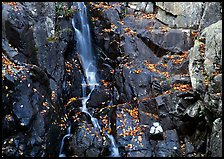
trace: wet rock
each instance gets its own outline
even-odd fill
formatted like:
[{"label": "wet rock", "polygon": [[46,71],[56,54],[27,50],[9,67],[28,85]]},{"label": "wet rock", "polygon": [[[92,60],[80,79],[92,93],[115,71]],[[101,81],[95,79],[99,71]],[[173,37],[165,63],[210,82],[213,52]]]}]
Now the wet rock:
[{"label": "wet rock", "polygon": [[[71,150],[71,154],[68,155],[71,156],[75,155],[81,157],[89,156],[94,157],[98,157],[100,153],[100,147],[103,147],[102,143],[103,141],[102,137],[99,133],[99,130],[96,130],[93,126],[92,128],[92,123],[88,125],[88,121],[83,121],[80,123],[78,123],[78,126],[76,130],[75,131],[75,135],[72,136],[72,140],[69,143]],[[89,122],[91,122],[90,120]]]},{"label": "wet rock", "polygon": [[107,102],[110,101],[111,97],[112,99],[111,92],[108,88],[107,88],[103,86],[99,86],[101,87],[97,87],[96,90],[95,88],[90,97],[90,98],[87,103],[87,107],[96,107],[100,108],[104,106],[106,106],[110,103]]},{"label": "wet rock", "polygon": [[[63,91],[64,97],[65,102],[67,102],[67,100],[73,97],[82,97],[82,85],[81,85],[83,81],[83,76],[84,72],[80,70],[82,70],[82,66],[78,58],[78,56],[77,54],[73,55],[74,54],[68,54],[66,58],[66,63],[65,65],[67,70],[69,70],[69,71],[65,73],[65,82],[64,80],[62,87],[63,85]],[[73,77],[75,76],[76,78]]]},{"label": "wet rock", "polygon": [[179,150],[180,152],[179,148],[180,149],[178,136],[176,131],[175,129],[173,130],[166,130],[166,137],[165,141],[158,141],[156,146],[155,149],[155,156],[158,157],[172,157],[179,156]]}]

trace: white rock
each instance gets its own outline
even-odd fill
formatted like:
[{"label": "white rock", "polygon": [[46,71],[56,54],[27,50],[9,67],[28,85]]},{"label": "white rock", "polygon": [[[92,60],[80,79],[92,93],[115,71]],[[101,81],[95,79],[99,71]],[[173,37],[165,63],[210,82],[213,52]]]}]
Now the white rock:
[{"label": "white rock", "polygon": [[163,132],[163,130],[161,126],[158,126],[156,129],[155,134],[157,134]]},{"label": "white rock", "polygon": [[155,122],[152,124],[156,127],[158,127],[160,125],[159,122]]},{"label": "white rock", "polygon": [[150,129],[150,133],[153,134],[155,133],[155,127],[153,125]]}]

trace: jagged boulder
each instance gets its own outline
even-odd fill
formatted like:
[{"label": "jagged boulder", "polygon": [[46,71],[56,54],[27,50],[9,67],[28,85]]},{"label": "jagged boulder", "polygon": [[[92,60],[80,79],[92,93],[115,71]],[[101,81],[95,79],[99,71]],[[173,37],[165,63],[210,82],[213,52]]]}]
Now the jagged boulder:
[{"label": "jagged boulder", "polygon": [[176,2],[172,3],[166,2],[156,2],[156,6],[158,6],[158,11],[156,15],[158,19],[165,23],[166,24],[171,27],[177,27],[184,28],[188,27],[189,28],[193,28],[197,29],[200,23],[202,12],[203,14],[203,2],[195,2],[197,3],[191,2]]},{"label": "jagged boulder", "polygon": [[221,75],[222,57],[221,52],[222,54],[222,29],[221,31],[222,25],[222,21],[220,21],[216,23],[211,25],[203,30],[201,35],[198,40],[195,41],[195,44],[191,51],[189,58],[189,70],[191,77],[190,76],[193,89],[201,94],[204,99],[207,108],[216,114],[216,116],[220,116],[221,114],[221,106],[220,102],[221,96],[221,90],[216,88],[218,84],[221,84]]}]

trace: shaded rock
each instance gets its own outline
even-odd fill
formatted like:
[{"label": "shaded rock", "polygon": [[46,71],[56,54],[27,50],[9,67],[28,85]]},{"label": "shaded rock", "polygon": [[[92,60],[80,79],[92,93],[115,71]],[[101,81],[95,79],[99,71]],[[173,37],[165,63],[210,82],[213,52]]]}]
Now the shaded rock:
[{"label": "shaded rock", "polygon": [[171,74],[188,74],[188,69],[189,61],[188,59],[184,59],[180,65],[172,62],[172,60],[169,60],[167,64],[167,71]]},{"label": "shaded rock", "polygon": [[213,89],[214,93],[218,93],[221,92],[222,84],[222,74],[220,74],[214,77],[214,83],[211,84],[213,85],[211,85]]},{"label": "shaded rock", "polygon": [[145,31],[139,32],[138,36],[141,38],[142,38],[149,42],[148,43],[152,42],[153,43],[161,48],[162,48],[169,51],[179,53],[177,52],[182,52],[188,50],[192,47],[193,44],[192,39],[190,35],[190,30],[171,29],[164,33],[160,29],[156,29],[152,31]]},{"label": "shaded rock", "polygon": [[3,24],[4,22],[3,27],[5,27],[3,35],[3,37],[7,38],[7,41],[11,44],[16,48],[17,48],[20,53],[13,56],[14,59],[27,63],[28,62],[33,62],[34,64],[38,64],[37,63],[35,56],[36,51],[34,45],[34,41],[32,33],[33,33],[33,28],[31,27],[33,24],[33,20],[30,15],[26,8],[24,8],[24,6],[19,3],[17,3],[17,7],[18,7],[17,11],[12,8],[13,7],[7,4],[3,4]]},{"label": "shaded rock", "polygon": [[[7,96],[7,92],[3,102],[5,106],[11,103],[11,106],[6,109],[4,107],[4,115],[7,122],[4,122],[5,126],[2,127],[5,128],[4,132],[7,132],[12,126],[15,130],[10,133],[12,134],[5,134],[4,137],[6,140],[11,137],[6,135],[10,135],[14,138],[16,138],[16,144],[18,147],[18,143],[27,145],[21,149],[23,150],[17,152],[20,154],[14,154],[14,156],[39,156],[43,156],[49,154],[55,154],[58,148],[55,141],[53,146],[52,143],[51,133],[48,133],[53,129],[60,137],[60,132],[58,126],[53,125],[48,127],[45,125],[51,125],[52,121],[57,121],[58,116],[54,116],[55,107],[51,102],[49,92],[49,86],[43,85],[39,82],[40,79],[34,81],[31,77],[31,73],[36,77],[41,77],[40,73],[31,71],[32,65],[17,65],[12,62],[10,67],[14,67],[15,71],[13,77],[14,78],[13,82],[10,86],[6,86],[11,83],[8,80],[6,75],[3,80],[6,89],[8,87],[14,91],[10,93],[10,96]],[[7,151],[3,152],[4,156],[10,155]],[[3,69],[6,69],[4,62],[3,64]],[[44,142],[48,142],[48,146],[46,149],[46,143]],[[6,64],[10,66],[10,63]],[[15,146],[13,149],[17,149]],[[9,144],[12,145],[11,141]],[[25,134],[25,136],[23,135],[20,134]]]},{"label": "shaded rock", "polygon": [[113,8],[110,8],[104,12],[104,18],[109,20],[110,22],[111,23],[117,25],[115,26],[120,26],[120,22],[119,24],[120,18],[118,12],[118,11]]},{"label": "shaded rock", "polygon": [[146,29],[146,28],[151,27],[154,29],[159,29],[159,27],[163,26],[163,24],[157,20],[152,18],[150,19],[145,18],[143,17],[140,19],[136,19],[134,15],[128,15],[123,18],[124,23],[123,28],[129,27],[131,29],[137,32],[138,33],[140,33]]},{"label": "shaded rock", "polygon": [[[56,20],[55,3],[48,2],[44,3],[33,3],[24,2],[16,4],[17,9],[13,9],[13,6],[7,5],[9,4],[4,4],[6,10],[4,10],[4,20],[5,32],[4,34],[10,44],[17,48],[18,55],[14,52],[10,51],[9,53],[12,58],[21,62],[34,64],[38,66],[46,72],[50,78],[51,78],[56,82],[51,82],[50,88],[55,91],[58,89],[59,97],[62,91],[61,84],[63,79],[64,71],[64,59],[63,55],[66,51],[68,42],[72,40],[72,26],[68,21],[64,20]],[[4,50],[9,50],[4,44]],[[56,59],[57,63],[54,62]],[[56,28],[58,29],[56,33]],[[38,21],[35,19],[38,18]]]},{"label": "shaded rock", "polygon": [[158,141],[156,146],[155,149],[155,156],[158,157],[174,157],[179,155],[179,150],[180,152],[179,148],[180,148],[179,144],[179,140],[177,135],[176,130],[167,130],[166,133],[166,140],[164,141]]},{"label": "shaded rock", "polygon": [[101,134],[100,136],[99,131],[95,130],[96,129],[92,127],[85,121],[80,123],[79,122],[77,130],[74,131],[76,131],[76,135],[72,136],[72,140],[69,143],[72,153],[68,155],[71,156],[76,155],[80,157],[89,156],[93,157],[94,156],[99,156],[100,152],[98,148],[103,147],[102,144],[103,140]]},{"label": "shaded rock", "polygon": [[[141,124],[149,125],[149,127],[150,129],[150,126],[154,123],[152,122],[156,122],[156,118],[153,117],[153,114],[156,114],[157,112],[156,102],[154,98],[150,99],[147,99],[140,102],[138,108],[139,106],[139,117]],[[149,129],[148,130],[147,128],[147,130],[149,134]],[[150,136],[150,134],[147,135]]]},{"label": "shaded rock", "polygon": [[162,91],[166,91],[171,89],[171,86],[169,81],[163,81],[161,84]]},{"label": "shaded rock", "polygon": [[184,139],[185,143],[185,152],[187,156],[194,154],[192,153],[195,152],[194,147],[190,142],[188,138],[186,138]]},{"label": "shaded rock", "polygon": [[123,75],[124,79],[126,82],[124,84],[124,89],[127,95],[128,99],[132,99],[133,97],[142,98],[147,96],[151,94],[151,87],[150,89],[149,85],[151,82],[151,78],[152,74],[146,70],[139,74],[134,73],[134,69],[132,68],[125,68],[127,67],[123,68]]},{"label": "shaded rock", "polygon": [[147,45],[139,38],[135,38],[135,42],[139,53],[138,60],[140,61],[147,60],[151,63],[157,63],[159,59],[158,58],[148,46],[147,48]]},{"label": "shaded rock", "polygon": [[210,151],[210,156],[213,157],[221,157],[222,155],[222,150],[221,152],[222,148],[222,121],[219,117],[218,119],[216,119],[213,123],[212,131],[210,139],[210,145],[206,148],[209,148],[205,151]]},{"label": "shaded rock", "polygon": [[158,62],[158,58],[148,46],[139,38],[135,36],[136,37],[133,37],[129,35],[124,35],[123,38],[122,42],[125,44],[121,46],[121,49],[123,49],[126,56],[129,56],[130,59],[132,59],[140,61],[144,59],[150,61],[151,63],[155,63]]},{"label": "shaded rock", "polygon": [[101,107],[106,105],[110,103],[107,102],[110,101],[111,97],[112,99],[111,95],[111,91],[107,88],[103,86],[99,86],[101,87],[97,87],[96,90],[95,88],[91,95],[87,103],[87,107],[97,107],[101,108]]},{"label": "shaded rock", "polygon": [[100,150],[96,148],[92,148],[88,149],[85,153],[86,153],[86,157],[98,157],[100,153]]},{"label": "shaded rock", "polygon": [[221,9],[222,11],[221,3],[219,2],[205,2],[204,7],[204,11],[202,16],[200,22],[199,30],[202,30],[212,24],[222,19],[222,14]]}]

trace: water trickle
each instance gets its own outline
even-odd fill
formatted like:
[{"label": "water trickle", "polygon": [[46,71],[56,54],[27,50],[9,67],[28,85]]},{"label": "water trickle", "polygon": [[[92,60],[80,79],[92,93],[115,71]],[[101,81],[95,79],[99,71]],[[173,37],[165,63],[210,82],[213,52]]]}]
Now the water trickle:
[{"label": "water trickle", "polygon": [[63,137],[60,149],[59,156],[60,157],[66,157],[66,154],[63,153],[64,141],[66,137],[70,137],[70,133],[68,134],[67,134]]},{"label": "water trickle", "polygon": [[[76,34],[75,33],[77,40],[77,48],[79,53],[81,57],[82,62],[85,75],[86,78],[83,78],[82,85],[82,91],[83,95],[82,102],[82,106],[81,111],[89,115],[91,119],[93,125],[96,130],[102,131],[97,119],[92,116],[88,111],[87,107],[87,103],[90,97],[96,86],[100,85],[99,84],[96,79],[96,75],[97,69],[95,65],[95,62],[93,58],[93,52],[91,43],[91,39],[89,26],[87,16],[87,11],[84,2],[75,2],[74,5],[76,6],[77,12],[77,16],[74,16],[73,21],[72,19],[72,24]],[[111,141],[111,146],[112,152],[111,156],[115,157],[119,157],[119,152],[117,147],[116,146],[115,141],[113,136],[106,133],[108,137]],[[59,157],[66,157],[66,155],[62,154],[65,136],[66,137],[70,136],[70,129],[69,131],[68,129],[69,133],[63,137],[60,152]],[[89,87],[91,91],[90,91],[87,96],[87,92],[86,88]]]}]

